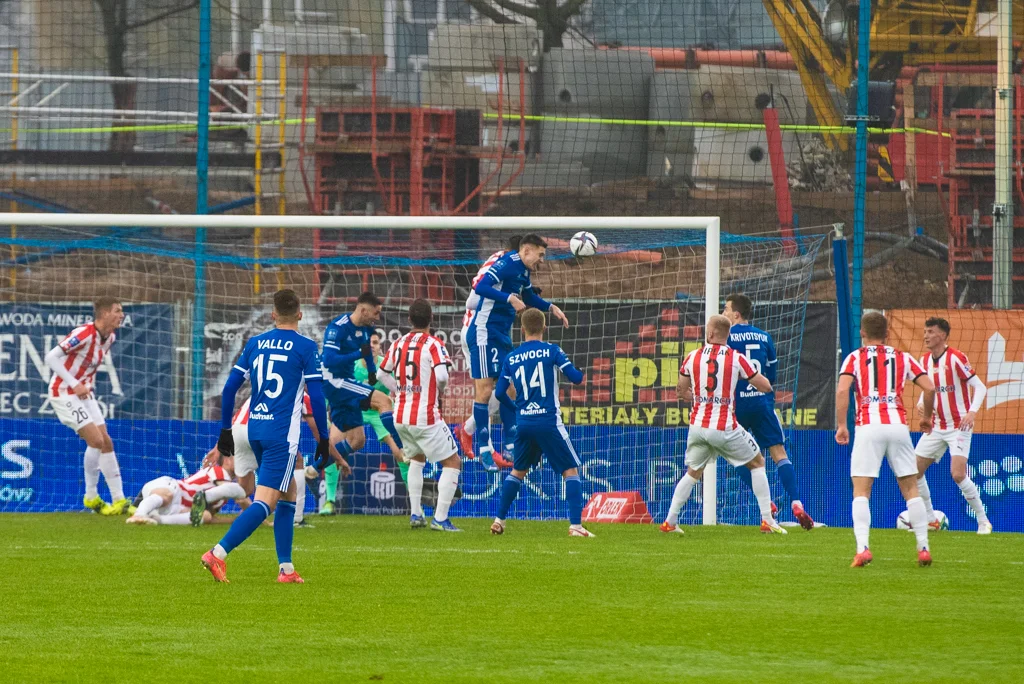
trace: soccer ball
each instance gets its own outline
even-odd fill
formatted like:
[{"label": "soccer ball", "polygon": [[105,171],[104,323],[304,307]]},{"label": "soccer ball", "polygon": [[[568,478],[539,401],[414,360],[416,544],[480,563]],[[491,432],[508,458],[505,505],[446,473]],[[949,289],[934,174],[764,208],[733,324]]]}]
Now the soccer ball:
[{"label": "soccer ball", "polygon": [[573,236],[570,241],[570,250],[575,257],[585,257],[592,256],[596,253],[597,243],[597,239],[592,233],[584,231],[580,231]]},{"label": "soccer ball", "polygon": [[[897,529],[910,531],[911,529],[909,516],[908,512],[905,510],[899,514],[896,524]],[[948,530],[949,526],[949,522],[947,516],[941,511],[935,510],[935,516],[940,524],[940,530]]]}]

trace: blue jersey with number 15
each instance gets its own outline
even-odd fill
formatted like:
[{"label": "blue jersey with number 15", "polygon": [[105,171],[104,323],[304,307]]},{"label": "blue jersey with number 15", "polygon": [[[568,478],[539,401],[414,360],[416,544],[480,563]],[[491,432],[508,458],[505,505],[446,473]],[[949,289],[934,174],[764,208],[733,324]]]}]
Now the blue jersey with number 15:
[{"label": "blue jersey with number 15", "polygon": [[[777,360],[774,343],[770,335],[761,329],[748,324],[736,324],[731,327],[728,342],[728,346],[747,357],[757,371],[762,374],[774,385],[776,380]],[[762,393],[747,382],[741,382],[737,389],[736,410],[740,412],[756,403],[766,403],[774,408],[774,393]]]},{"label": "blue jersey with number 15", "polygon": [[249,339],[234,369],[243,373],[252,385],[248,431],[249,440],[270,440],[297,443],[299,438],[303,403],[303,392],[307,380],[322,380],[320,356],[316,342],[294,331],[275,329]]}]

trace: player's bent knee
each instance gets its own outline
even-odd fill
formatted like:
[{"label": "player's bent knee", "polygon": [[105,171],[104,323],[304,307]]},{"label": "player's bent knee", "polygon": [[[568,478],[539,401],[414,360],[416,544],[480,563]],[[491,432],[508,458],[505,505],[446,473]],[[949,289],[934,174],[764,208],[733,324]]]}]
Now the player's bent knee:
[{"label": "player's bent knee", "polygon": [[950,469],[952,477],[957,484],[961,483],[967,476],[967,459],[959,457],[952,457]]},{"label": "player's bent knee", "polygon": [[763,455],[759,454],[746,464],[746,468],[753,469],[765,467],[765,461]]},{"label": "player's bent knee", "polygon": [[898,484],[905,501],[919,496],[917,481],[918,475],[910,475],[897,478]]},{"label": "player's bent knee", "polygon": [[353,451],[357,451],[363,447],[366,441],[365,434],[361,428],[346,433],[346,440]]},{"label": "player's bent knee", "polygon": [[462,466],[462,461],[458,454],[456,453],[441,461],[442,467],[449,468],[453,468],[461,470]]},{"label": "player's bent knee", "polygon": [[379,413],[384,413],[393,409],[393,404],[390,398],[386,395],[378,391],[371,393],[370,402],[371,407]]},{"label": "player's bent knee", "polygon": [[698,480],[702,477],[704,470],[703,468],[699,469],[695,469],[691,467],[687,467],[687,475],[696,480]]},{"label": "player's bent knee", "polygon": [[172,492],[165,488],[156,488],[150,494],[160,496],[165,506],[171,503],[173,496]]}]

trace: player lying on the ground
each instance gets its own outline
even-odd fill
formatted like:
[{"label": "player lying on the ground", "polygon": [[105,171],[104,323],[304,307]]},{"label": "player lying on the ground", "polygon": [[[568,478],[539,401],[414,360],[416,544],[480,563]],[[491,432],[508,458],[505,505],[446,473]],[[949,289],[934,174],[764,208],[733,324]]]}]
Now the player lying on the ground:
[{"label": "player lying on the ground", "polygon": [[744,466],[750,470],[753,491],[757,499],[762,517],[761,532],[786,534],[773,517],[770,489],[765,470],[765,461],[757,444],[751,436],[737,421],[735,414],[735,401],[737,385],[742,378],[758,390],[767,394],[772,392],[772,385],[744,356],[728,346],[730,320],[721,315],[714,315],[706,323],[706,345],[687,354],[682,364],[677,392],[683,402],[692,404],[685,456],[687,471],[675,488],[668,515],[660,528],[665,533],[684,533],[678,525],[678,516],[707,465],[715,466],[717,456],[721,455],[734,466]]},{"label": "player lying on the ground", "polygon": [[871,312],[863,316],[861,322],[862,347],[850,353],[841,366],[836,395],[837,444],[844,445],[850,441],[847,419],[850,387],[854,387],[856,403],[856,430],[851,456],[851,476],[853,487],[852,515],[857,551],[851,567],[864,567],[873,560],[869,545],[871,517],[869,501],[873,484],[879,475],[882,461],[887,459],[906,502],[911,525],[916,537],[919,565],[930,565],[932,561],[928,546],[928,527],[925,506],[919,494],[917,485],[918,471],[902,399],[906,379],[911,379],[924,393],[923,414],[920,425],[923,433],[930,433],[935,395],[934,388],[925,371],[911,355],[887,345],[887,321],[883,313]]},{"label": "player lying on the ground", "polygon": [[[379,412],[371,408],[362,412],[363,422],[374,430],[377,439],[388,447],[400,471],[403,480],[407,482],[409,466],[403,453],[382,421]],[[334,505],[340,475],[344,474],[334,462],[325,469],[323,474],[325,486],[325,502],[320,511],[321,516],[335,514]],[[379,367],[383,360],[381,353],[381,333],[375,330],[371,334],[371,349],[375,364]],[[355,363],[354,376],[356,382],[366,384],[369,378],[369,371],[365,359],[360,359]],[[390,398],[390,389],[385,385],[383,377],[378,377],[374,389]]]},{"label": "player lying on the ground", "polygon": [[325,403],[321,388],[323,376],[316,342],[297,333],[302,314],[298,297],[293,290],[280,290],[274,294],[273,330],[250,338],[226,381],[222,396],[222,429],[217,449],[221,456],[232,456],[234,449],[231,425],[236,392],[247,379],[252,385],[250,408],[249,440],[259,465],[254,503],[237,517],[219,543],[201,557],[201,561],[217,581],[227,582],[225,557],[243,542],[276,510],[274,533],[279,566],[278,583],[303,583],[292,562],[293,523],[296,489],[293,473],[297,455],[304,386],[308,392],[312,413],[320,436],[313,465],[320,471],[330,458]]},{"label": "player lying on the ground", "polygon": [[950,455],[950,473],[978,520],[978,534],[991,534],[992,528],[976,485],[968,475],[967,466],[975,418],[985,399],[987,388],[974,371],[966,354],[946,344],[952,327],[945,319],[932,317],[925,321],[924,341],[929,353],[922,356],[920,362],[935,387],[934,422],[932,432],[922,435],[915,449],[919,477],[917,481],[919,493],[924,503],[930,529],[938,531],[940,524],[936,518],[925,473],[932,464],[940,462],[948,447]]},{"label": "player lying on the ground", "polygon": [[[231,462],[231,467],[244,491],[246,496],[251,497],[255,491],[257,462],[248,438],[250,407],[250,396],[236,412],[233,418],[231,428],[235,452]],[[294,524],[299,525],[303,523],[306,490],[305,485],[305,474],[302,455],[297,453],[294,476],[296,483],[296,509],[294,515]],[[320,437],[313,417],[308,392],[303,392],[303,400],[302,417],[313,436],[314,440],[319,441]],[[215,445],[206,455],[203,462],[204,466],[223,464]],[[338,459],[346,473],[351,472],[348,464],[332,446],[332,456]]]},{"label": "player lying on the ground", "polygon": [[450,358],[443,342],[431,335],[432,309],[427,301],[418,298],[410,305],[408,314],[412,329],[391,346],[381,365],[382,371],[393,375],[397,385],[395,423],[409,457],[408,489],[411,507],[410,525],[414,528],[426,526],[422,504],[425,462],[441,463],[442,470],[438,484],[438,498],[430,528],[438,531],[461,532],[448,518],[448,512],[455,495],[461,470],[461,461],[454,437],[442,415],[441,398],[449,378]]},{"label": "player lying on the ground", "polygon": [[[392,411],[393,405],[387,394],[375,390],[373,386],[377,384],[377,369],[373,354],[371,338],[382,307],[382,301],[371,292],[364,292],[359,297],[354,311],[334,319],[325,329],[323,347],[323,369],[324,389],[330,408],[330,442],[343,457],[361,449],[365,443],[363,411],[378,411],[381,422],[399,449],[403,446],[395,429]],[[357,382],[355,378],[355,363],[361,359],[365,361],[367,372],[367,383]]]},{"label": "player lying on the ground", "polygon": [[[101,365],[110,365],[109,353],[116,339],[116,331],[124,320],[123,306],[114,297],[100,297],[94,304],[94,321],[74,329],[55,347],[46,354],[45,361],[53,373],[48,390],[49,401],[59,421],[76,432],[87,444],[84,456],[85,493],[83,503],[85,507],[105,515],[115,515],[125,513],[131,502],[125,497],[118,463],[101,408],[94,394],[95,376]],[[101,471],[110,491],[112,502],[107,505],[98,494],[98,484]]]},{"label": "player lying on the ground", "polygon": [[[140,496],[141,500],[132,516],[127,519],[128,524],[150,525],[157,524],[169,525],[208,524],[215,522],[214,514],[226,500],[233,500],[244,510],[249,504],[242,487],[232,480],[230,471],[220,466],[202,467],[197,472],[182,480],[167,476],[156,478],[143,486]],[[202,506],[192,506],[197,499],[202,502]]]},{"label": "player lying on the ground", "polygon": [[[795,468],[788,457],[782,425],[775,411],[775,392],[764,393],[749,383],[740,383],[736,397],[735,410],[738,423],[752,435],[760,448],[767,451],[776,465],[778,475],[784,489],[790,498],[792,511],[795,518],[805,530],[812,530],[815,522],[805,510],[798,492]],[[732,294],[727,297],[723,314],[732,324],[729,335],[729,346],[745,356],[755,370],[762,374],[774,387],[777,375],[777,358],[774,342],[769,334],[749,323],[753,307],[751,300],[744,294]],[[748,487],[752,487],[750,470],[743,466],[735,468],[735,472]]]},{"label": "player lying on the ground", "polygon": [[[489,430],[489,411],[488,404],[501,370],[504,358],[512,349],[511,332],[516,313],[530,307],[549,312],[568,328],[568,320],[560,309],[538,295],[531,282],[531,273],[541,265],[548,245],[539,235],[529,234],[522,238],[517,251],[510,251],[501,256],[476,283],[466,303],[466,309],[473,312],[463,338],[470,352],[469,361],[475,389],[473,412],[476,428],[477,450],[481,463],[488,471],[496,472]],[[516,413],[506,408],[502,420],[506,444],[511,444],[515,431]]]},{"label": "player lying on the ground", "polygon": [[[463,425],[458,425],[455,430],[455,435],[465,456],[470,459],[475,459],[473,440],[477,430],[476,416],[472,412]],[[516,235],[508,238],[508,247],[491,254],[480,267],[470,285],[474,289],[494,264],[508,252],[518,252],[522,236]],[[469,328],[474,312],[468,305],[477,299],[475,293],[471,293],[467,301],[460,333],[461,347],[466,366],[471,368],[471,352],[468,344]],[[486,445],[493,456],[495,464],[501,467],[511,467],[510,459],[514,435],[511,424],[504,428],[506,437],[507,447],[501,456],[497,455],[491,441]],[[492,390],[488,403],[489,424],[492,419],[501,416],[514,422],[514,412],[502,407]],[[488,440],[492,437],[488,426]]]},{"label": "player lying on the ground", "polygon": [[[582,465],[562,421],[558,399],[558,380],[556,369],[574,384],[583,382],[583,373],[575,367],[558,345],[542,341],[547,319],[539,309],[528,309],[521,316],[522,333],[525,341],[505,358],[495,392],[502,405],[514,407],[517,413],[517,430],[515,439],[512,470],[503,483],[498,515],[491,526],[491,534],[503,534],[508,514],[531,467],[539,465],[545,456],[550,466],[563,477],[569,513],[569,537],[595,537],[582,525],[583,492],[579,469]],[[507,390],[513,383],[518,391],[514,402],[508,397]]]}]

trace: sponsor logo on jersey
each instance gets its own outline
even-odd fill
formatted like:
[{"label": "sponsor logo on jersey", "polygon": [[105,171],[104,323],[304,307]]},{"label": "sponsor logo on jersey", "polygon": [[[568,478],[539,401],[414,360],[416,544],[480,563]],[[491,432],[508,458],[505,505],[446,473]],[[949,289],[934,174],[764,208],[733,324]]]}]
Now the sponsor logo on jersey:
[{"label": "sponsor logo on jersey", "polygon": [[249,416],[250,420],[273,420],[274,416],[269,414],[269,408],[265,403],[261,402],[251,411]]},{"label": "sponsor logo on jersey", "polygon": [[378,471],[371,474],[369,480],[370,495],[379,500],[389,500],[394,498],[396,485],[395,482],[395,477],[393,473],[384,471]]},{"label": "sponsor logo on jersey", "polygon": [[548,410],[535,402],[530,402],[527,406],[520,410],[520,415],[526,416],[546,414]]},{"label": "sponsor logo on jersey", "polygon": [[78,336],[73,336],[67,340],[67,346],[70,348],[77,346],[81,341]]},{"label": "sponsor logo on jersey", "polygon": [[262,403],[257,404],[255,408],[254,407],[254,412],[265,412],[263,413],[269,412],[269,407],[265,403],[261,402]]}]

